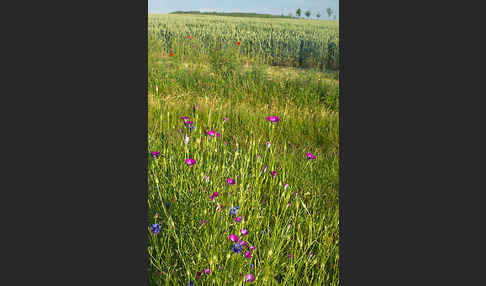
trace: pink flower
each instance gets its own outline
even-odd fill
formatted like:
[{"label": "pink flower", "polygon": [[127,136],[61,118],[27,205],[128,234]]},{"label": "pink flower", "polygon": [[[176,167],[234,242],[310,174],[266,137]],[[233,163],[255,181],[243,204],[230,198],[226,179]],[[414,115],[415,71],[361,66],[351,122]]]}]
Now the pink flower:
[{"label": "pink flower", "polygon": [[209,268],[205,269],[204,272],[208,275],[209,275],[211,271],[210,270]]},{"label": "pink flower", "polygon": [[220,137],[221,136],[219,132],[217,134],[216,132],[216,137]]},{"label": "pink flower", "polygon": [[193,165],[196,163],[196,160],[191,158],[186,158],[188,159],[185,159],[186,164],[191,167]]},{"label": "pink flower", "polygon": [[210,197],[211,200],[215,200],[213,199],[219,195],[218,192],[214,192]]},{"label": "pink flower", "polygon": [[242,218],[243,217],[239,216],[235,218],[236,223],[237,222],[240,222]]},{"label": "pink flower", "polygon": [[246,251],[245,254],[244,254],[247,259],[250,259],[252,255],[251,254],[249,251]]},{"label": "pink flower", "polygon": [[198,280],[201,276],[202,272],[197,272],[197,274],[196,278],[198,278]]},{"label": "pink flower", "polygon": [[308,159],[311,160],[315,159],[316,157],[310,153],[306,153]]},{"label": "pink flower", "polygon": [[234,242],[237,242],[238,240],[238,236],[234,235],[235,234],[230,234],[229,237],[230,240]]},{"label": "pink flower", "polygon": [[272,171],[271,173],[274,178],[276,177],[277,173],[276,171]]},{"label": "pink flower", "polygon": [[247,235],[248,234],[248,230],[247,229],[243,229],[239,232],[243,235]]},{"label": "pink flower", "polygon": [[250,272],[250,274],[246,274],[244,278],[245,282],[253,282],[255,279],[254,274],[253,276]]},{"label": "pink flower", "polygon": [[256,247],[255,246],[251,246],[250,249],[252,251],[256,249]]},{"label": "pink flower", "polygon": [[231,179],[233,178],[228,178],[226,181],[227,183],[231,185],[235,184],[235,180]]},{"label": "pink flower", "polygon": [[206,134],[212,137],[214,137],[215,133],[215,131],[213,130],[209,131],[207,131]]},{"label": "pink flower", "polygon": [[268,119],[267,120],[273,123],[273,122],[277,122],[281,120],[276,116],[270,116],[266,118]]},{"label": "pink flower", "polygon": [[287,189],[289,185],[287,184],[284,185],[284,190],[286,190]]},{"label": "pink flower", "polygon": [[240,246],[245,247],[249,246],[248,245],[245,241],[241,240],[239,242]]},{"label": "pink flower", "polygon": [[206,224],[206,220],[203,219],[202,222],[203,225]]}]

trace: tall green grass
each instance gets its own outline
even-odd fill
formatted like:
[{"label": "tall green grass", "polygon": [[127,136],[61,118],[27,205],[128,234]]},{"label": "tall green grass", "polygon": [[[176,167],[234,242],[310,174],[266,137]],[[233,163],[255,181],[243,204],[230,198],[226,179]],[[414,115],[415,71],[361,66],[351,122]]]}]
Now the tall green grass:
[{"label": "tall green grass", "polygon": [[[326,79],[324,74],[318,71],[309,70],[305,72],[299,72],[293,78],[286,77],[270,78],[263,65],[253,63],[248,67],[242,66],[246,61],[245,57],[239,55],[235,46],[229,46],[218,48],[209,55],[202,55],[198,53],[198,49],[191,49],[174,41],[174,57],[168,57],[162,53],[158,40],[150,38],[148,47],[158,47],[149,52],[149,68],[148,85],[149,93],[165,96],[177,94],[189,94],[193,92],[211,97],[218,96],[230,98],[236,101],[271,104],[276,100],[283,102],[291,102],[299,107],[310,106],[323,106],[336,112],[339,108],[339,81]],[[198,41],[194,39],[193,45],[198,47]]]},{"label": "tall green grass", "polygon": [[[202,105],[194,114],[186,104],[179,107],[167,106],[156,109],[154,116],[159,123],[150,130],[149,138],[150,150],[158,150],[162,154],[158,159],[149,159],[149,216],[151,221],[162,224],[162,231],[157,234],[150,234],[151,280],[152,285],[183,285],[191,280],[200,285],[241,285],[243,280],[238,276],[253,273],[256,277],[255,285],[292,285],[338,285],[338,163],[337,148],[316,141],[298,146],[289,144],[286,134],[305,130],[312,135],[330,128],[335,134],[337,126],[329,121],[320,121],[313,124],[304,119],[294,119],[291,114],[280,114],[281,121],[273,124],[266,121],[263,115],[258,116],[238,110],[232,112],[221,105],[213,109]],[[232,244],[228,239],[229,233],[238,234],[242,228],[248,229],[250,234],[242,239],[257,247],[251,260],[231,251]],[[228,216],[227,207],[239,206],[243,220],[238,223]],[[189,116],[195,123],[195,129],[191,132],[185,127],[179,116]],[[205,126],[220,132],[221,137],[210,138],[205,133]],[[212,273],[196,280],[196,273],[210,267]],[[193,158],[198,162],[189,168],[183,161],[187,158]],[[312,152],[318,159],[308,161],[305,152]],[[230,186],[224,181],[228,178],[236,179],[237,184]],[[209,197],[215,191],[219,193],[215,203]],[[190,142],[186,145],[183,138],[186,134],[190,136]],[[215,211],[218,203],[225,207],[220,211]],[[274,179],[269,172],[273,170],[278,172]],[[228,116],[228,121],[224,123],[222,116]],[[266,146],[265,141],[270,141],[270,149]],[[203,219],[208,222],[204,225],[200,224]],[[205,182],[205,176],[209,176],[209,181]]]},{"label": "tall green grass", "polygon": [[[150,14],[148,19],[149,35],[160,40],[163,48],[166,53],[173,51],[173,45],[174,41],[186,40],[186,45],[191,46],[188,35],[200,41],[197,51],[204,54],[209,54],[213,49],[221,44],[231,44],[235,45],[238,40],[241,44],[239,54],[252,58],[260,63],[285,66],[306,67],[313,67],[321,69],[339,69],[339,27],[336,21],[292,19],[269,19],[225,17],[205,15],[163,14]],[[215,37],[218,41],[215,45],[214,41]]]}]

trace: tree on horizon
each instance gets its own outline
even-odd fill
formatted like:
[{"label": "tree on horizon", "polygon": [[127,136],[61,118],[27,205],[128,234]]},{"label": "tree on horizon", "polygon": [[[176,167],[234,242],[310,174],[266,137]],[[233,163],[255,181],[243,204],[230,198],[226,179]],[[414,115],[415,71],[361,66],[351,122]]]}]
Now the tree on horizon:
[{"label": "tree on horizon", "polygon": [[329,7],[329,9],[328,7],[326,11],[330,19],[332,17],[330,16],[334,13],[333,12],[332,8]]},{"label": "tree on horizon", "polygon": [[296,14],[299,18],[300,17],[302,12],[301,8],[298,8],[296,12]]},{"label": "tree on horizon", "polygon": [[310,17],[311,13],[310,9],[309,11],[308,9],[305,13],[305,14],[307,17],[308,19]]}]

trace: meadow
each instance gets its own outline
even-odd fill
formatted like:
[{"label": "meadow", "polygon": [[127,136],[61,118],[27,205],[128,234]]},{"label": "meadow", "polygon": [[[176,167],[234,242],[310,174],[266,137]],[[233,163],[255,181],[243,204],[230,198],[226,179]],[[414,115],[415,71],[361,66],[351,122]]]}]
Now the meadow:
[{"label": "meadow", "polygon": [[[150,285],[339,285],[339,69],[325,49],[312,49],[310,54],[321,56],[305,58],[290,35],[298,35],[300,41],[307,41],[312,47],[327,46],[331,42],[338,43],[338,26],[336,22],[298,19],[265,19],[194,15],[149,15],[148,69],[148,226],[148,274]],[[289,47],[284,57],[276,51],[286,40]],[[315,35],[328,35],[322,39]]]}]

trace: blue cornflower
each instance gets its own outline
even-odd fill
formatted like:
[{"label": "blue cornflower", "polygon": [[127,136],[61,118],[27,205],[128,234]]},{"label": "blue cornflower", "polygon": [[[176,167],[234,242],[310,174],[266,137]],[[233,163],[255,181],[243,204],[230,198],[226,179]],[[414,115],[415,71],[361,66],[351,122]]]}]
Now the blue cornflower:
[{"label": "blue cornflower", "polygon": [[192,286],[194,286],[194,282],[192,281],[190,281],[189,285]]},{"label": "blue cornflower", "polygon": [[159,233],[160,231],[161,225],[159,224],[152,224],[151,229],[151,231],[155,234]]},{"label": "blue cornflower", "polygon": [[232,209],[230,209],[229,213],[229,217],[232,215],[236,215],[239,209],[239,206],[237,206],[233,207]]},{"label": "blue cornflower", "polygon": [[251,267],[252,270],[254,268],[254,264],[252,262]]},{"label": "blue cornflower", "polygon": [[241,245],[239,243],[235,243],[234,245],[233,243],[232,251],[236,253],[240,253],[242,249]]},{"label": "blue cornflower", "polygon": [[169,201],[168,203],[167,201],[165,205],[168,210],[170,206],[170,205]]}]

